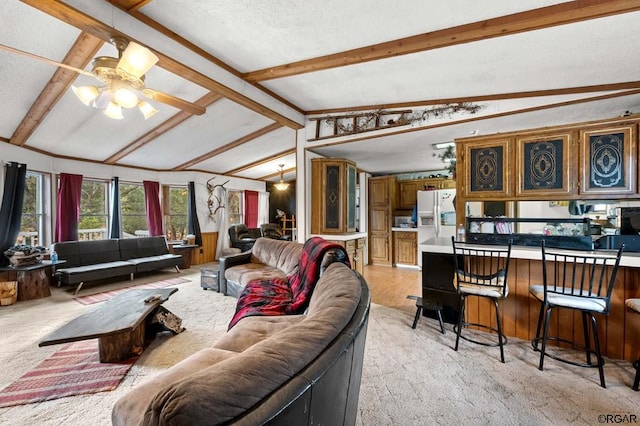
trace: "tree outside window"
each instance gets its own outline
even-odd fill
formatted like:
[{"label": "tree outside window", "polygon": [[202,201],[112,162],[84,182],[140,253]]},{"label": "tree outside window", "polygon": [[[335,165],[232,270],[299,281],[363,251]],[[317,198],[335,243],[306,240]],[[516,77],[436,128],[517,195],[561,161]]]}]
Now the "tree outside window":
[{"label": "tree outside window", "polygon": [[43,241],[44,219],[43,204],[43,182],[44,178],[42,174],[34,172],[27,172],[20,232],[15,244],[24,244],[33,246],[42,245]]},{"label": "tree outside window", "polygon": [[134,238],[138,236],[144,236],[148,235],[148,227],[146,213],[146,206],[143,184],[136,184],[120,183],[119,187],[120,189],[121,211],[123,235],[124,238]]},{"label": "tree outside window", "polygon": [[80,240],[96,240],[108,238],[108,183],[105,181],[83,179],[80,209],[80,218],[78,226],[78,236]]},{"label": "tree outside window", "polygon": [[188,217],[187,213],[188,195],[188,190],[187,186],[173,186],[165,185],[163,188],[163,209],[164,215],[166,236],[168,240],[185,240],[188,233],[187,225]]}]

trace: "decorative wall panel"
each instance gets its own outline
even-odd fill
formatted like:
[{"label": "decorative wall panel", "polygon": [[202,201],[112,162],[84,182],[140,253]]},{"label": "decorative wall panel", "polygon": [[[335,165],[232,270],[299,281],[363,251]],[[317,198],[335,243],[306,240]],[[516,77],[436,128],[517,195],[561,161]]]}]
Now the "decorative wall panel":
[{"label": "decorative wall panel", "polygon": [[533,194],[540,192],[558,194],[569,194],[571,190],[570,172],[572,168],[569,161],[570,143],[570,135],[537,136],[532,138],[517,138],[517,145],[516,156],[518,160],[518,177],[517,195]]}]

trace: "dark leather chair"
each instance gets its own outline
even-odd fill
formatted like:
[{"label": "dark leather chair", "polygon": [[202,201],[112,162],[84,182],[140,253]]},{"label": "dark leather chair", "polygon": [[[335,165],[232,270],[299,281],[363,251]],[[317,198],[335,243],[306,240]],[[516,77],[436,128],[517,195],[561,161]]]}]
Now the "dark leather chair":
[{"label": "dark leather chair", "polygon": [[249,228],[244,224],[232,224],[228,230],[230,239],[231,247],[240,249],[244,252],[250,250],[253,246],[257,238],[262,237],[260,228]]},{"label": "dark leather chair", "polygon": [[291,235],[284,235],[280,226],[280,225],[273,223],[267,223],[260,225],[261,232],[263,237],[274,239],[283,240],[291,240]]}]

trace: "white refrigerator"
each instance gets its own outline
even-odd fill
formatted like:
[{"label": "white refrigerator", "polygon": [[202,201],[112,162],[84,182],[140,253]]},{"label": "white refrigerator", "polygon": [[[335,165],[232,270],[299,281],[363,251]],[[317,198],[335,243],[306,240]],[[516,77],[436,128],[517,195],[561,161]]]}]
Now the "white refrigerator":
[{"label": "white refrigerator", "polygon": [[[423,242],[428,239],[436,237],[449,239],[456,234],[456,224],[455,201],[456,189],[445,189],[447,190],[417,191],[417,216],[418,246]],[[418,265],[422,267],[422,256],[418,247],[417,259],[418,257]]]}]

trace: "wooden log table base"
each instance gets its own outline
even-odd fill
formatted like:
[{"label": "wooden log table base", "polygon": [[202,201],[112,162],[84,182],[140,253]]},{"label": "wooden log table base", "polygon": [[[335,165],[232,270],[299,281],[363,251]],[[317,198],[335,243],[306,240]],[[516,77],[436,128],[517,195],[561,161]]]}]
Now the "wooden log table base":
[{"label": "wooden log table base", "polygon": [[[144,349],[144,345],[147,323],[153,319],[154,315],[162,303],[178,290],[177,288],[163,288],[161,289],[133,289],[120,294],[100,304],[89,311],[72,320],[47,336],[39,343],[39,347],[95,338],[99,338],[99,352],[100,362],[106,363],[121,361],[130,357],[140,355]],[[170,314],[174,323],[181,320],[162,307],[164,317]],[[181,324],[178,330],[170,328],[174,333],[182,331]]]}]

